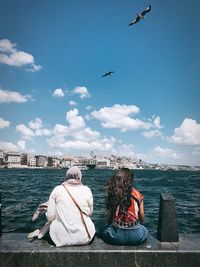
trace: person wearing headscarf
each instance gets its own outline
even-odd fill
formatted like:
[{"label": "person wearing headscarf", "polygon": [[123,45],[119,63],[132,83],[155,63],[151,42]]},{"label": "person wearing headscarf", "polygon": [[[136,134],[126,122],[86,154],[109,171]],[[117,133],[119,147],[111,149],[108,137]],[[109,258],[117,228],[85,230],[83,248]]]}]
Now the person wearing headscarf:
[{"label": "person wearing headscarf", "polygon": [[66,180],[62,184],[55,187],[49,197],[48,206],[46,214],[47,219],[50,224],[50,228],[49,233],[52,240],[57,247],[72,245],[82,245],[90,243],[95,233],[95,227],[90,217],[93,211],[93,196],[91,191],[89,187],[82,184],[82,175],[81,171],[76,165],[67,170],[66,176]]}]

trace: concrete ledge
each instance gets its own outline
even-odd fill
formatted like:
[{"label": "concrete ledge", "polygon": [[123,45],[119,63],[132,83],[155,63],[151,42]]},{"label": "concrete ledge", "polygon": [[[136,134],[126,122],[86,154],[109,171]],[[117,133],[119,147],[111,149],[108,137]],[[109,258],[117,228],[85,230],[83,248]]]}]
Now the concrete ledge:
[{"label": "concrete ledge", "polygon": [[47,243],[49,242],[42,240],[34,240],[33,242],[29,242],[26,234],[16,233],[6,233],[0,239],[0,266],[3,267],[47,267],[70,267],[79,266],[96,267],[103,266],[116,267],[120,266],[129,267],[158,267],[195,267],[200,266],[200,235],[180,235],[179,242],[180,243],[160,242],[150,235],[148,240],[145,244],[136,247],[132,246],[114,246],[106,244],[100,239],[96,238],[92,244],[84,246],[76,246],[57,248]]}]

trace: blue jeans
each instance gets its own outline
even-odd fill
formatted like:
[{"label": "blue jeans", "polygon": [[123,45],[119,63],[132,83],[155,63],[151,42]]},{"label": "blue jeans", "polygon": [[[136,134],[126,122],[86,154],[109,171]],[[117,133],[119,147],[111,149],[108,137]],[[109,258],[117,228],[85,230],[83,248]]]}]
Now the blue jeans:
[{"label": "blue jeans", "polygon": [[104,227],[100,228],[97,233],[97,236],[101,237],[105,242],[114,245],[139,245],[143,243],[147,240],[148,232],[147,228],[144,226],[140,224],[130,228],[123,228],[117,227],[111,224],[111,225]]}]

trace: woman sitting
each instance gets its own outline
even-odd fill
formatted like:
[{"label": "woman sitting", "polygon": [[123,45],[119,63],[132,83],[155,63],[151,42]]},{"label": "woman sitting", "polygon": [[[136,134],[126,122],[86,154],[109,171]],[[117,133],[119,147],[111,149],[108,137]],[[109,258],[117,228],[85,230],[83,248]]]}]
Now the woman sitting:
[{"label": "woman sitting", "polygon": [[49,233],[52,240],[55,244],[58,247],[70,245],[81,245],[90,243],[95,233],[95,227],[92,221],[89,216],[91,216],[93,211],[93,197],[91,191],[88,187],[83,185],[81,181],[82,176],[81,172],[79,168],[74,166],[67,171],[66,176],[66,181],[62,184],[55,187],[51,194],[49,198],[47,212],[46,214],[48,222],[50,222],[50,229]]},{"label": "woman sitting", "polygon": [[114,175],[116,176],[111,177],[107,185],[107,194],[106,203],[108,218],[108,223],[109,225],[100,229],[97,234],[106,242],[110,244],[117,245],[138,245],[146,241],[148,233],[146,227],[141,224],[144,220],[144,203],[142,194],[137,190],[133,186],[133,180],[131,171],[127,168],[122,168]]}]

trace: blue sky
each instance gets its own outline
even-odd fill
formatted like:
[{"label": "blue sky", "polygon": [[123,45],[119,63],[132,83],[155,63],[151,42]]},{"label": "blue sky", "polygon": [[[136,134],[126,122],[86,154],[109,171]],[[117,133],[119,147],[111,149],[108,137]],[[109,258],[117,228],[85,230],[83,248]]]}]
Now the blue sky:
[{"label": "blue sky", "polygon": [[[199,89],[200,79],[200,34],[198,30],[200,23],[199,13],[200,4],[198,0],[158,1],[105,0],[99,1],[64,0],[54,1],[0,0],[0,143],[0,148],[7,151],[12,150],[51,154],[87,155],[92,149],[96,154],[112,154],[136,157],[149,162],[184,164],[200,164],[200,112],[199,105],[200,93]],[[131,20],[149,5],[153,6],[151,12],[146,15],[145,19],[132,26],[128,26]],[[105,72],[110,70],[115,71],[111,76],[101,77]]]}]

